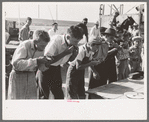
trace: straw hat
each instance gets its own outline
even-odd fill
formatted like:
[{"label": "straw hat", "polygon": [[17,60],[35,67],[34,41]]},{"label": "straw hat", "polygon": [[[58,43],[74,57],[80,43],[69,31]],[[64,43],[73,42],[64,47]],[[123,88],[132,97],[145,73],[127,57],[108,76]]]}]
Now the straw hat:
[{"label": "straw hat", "polygon": [[103,34],[107,34],[112,36],[117,37],[115,29],[112,28],[108,28],[108,30],[107,28]]},{"label": "straw hat", "polygon": [[142,37],[140,36],[136,36],[132,38],[132,41],[134,41],[138,39],[138,40],[142,40]]}]

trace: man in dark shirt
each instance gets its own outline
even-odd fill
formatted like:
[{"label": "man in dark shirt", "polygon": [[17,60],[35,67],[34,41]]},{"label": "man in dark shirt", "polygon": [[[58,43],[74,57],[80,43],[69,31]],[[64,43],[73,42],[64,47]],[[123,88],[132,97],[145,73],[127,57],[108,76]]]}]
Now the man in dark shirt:
[{"label": "man in dark shirt", "polygon": [[82,22],[82,23],[77,24],[77,26],[81,27],[83,29],[83,33],[84,33],[86,37],[86,41],[88,42],[88,30],[86,24],[87,26],[88,20],[87,18],[84,18]]}]

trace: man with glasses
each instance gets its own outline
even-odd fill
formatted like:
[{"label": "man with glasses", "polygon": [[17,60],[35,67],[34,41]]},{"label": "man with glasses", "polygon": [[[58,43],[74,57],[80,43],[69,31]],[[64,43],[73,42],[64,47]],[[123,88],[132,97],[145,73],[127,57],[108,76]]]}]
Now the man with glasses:
[{"label": "man with glasses", "polygon": [[46,46],[50,40],[50,38],[47,32],[42,30],[37,30],[34,32],[33,39],[31,40],[27,40],[21,43],[20,44],[15,51],[12,58],[12,70],[10,74],[9,80],[8,93],[8,99],[37,99],[37,86],[36,81],[35,74],[40,65],[48,62],[48,61],[44,55],[44,50]]}]

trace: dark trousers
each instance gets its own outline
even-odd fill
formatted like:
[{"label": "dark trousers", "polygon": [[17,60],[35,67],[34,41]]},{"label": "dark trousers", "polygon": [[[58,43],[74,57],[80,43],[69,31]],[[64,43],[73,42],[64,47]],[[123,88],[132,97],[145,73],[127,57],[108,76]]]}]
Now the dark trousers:
[{"label": "dark trousers", "polygon": [[105,64],[106,71],[105,72],[106,78],[109,82],[109,83],[117,81],[117,75],[116,68],[115,57],[112,57],[106,61]]},{"label": "dark trousers", "polygon": [[107,84],[107,78],[105,73],[106,73],[105,65],[106,64],[102,63],[96,66],[94,66],[94,67],[98,73],[100,77],[100,79],[98,80],[93,77],[93,73],[89,67],[88,73],[89,71],[89,89],[95,88],[99,86],[101,86]]},{"label": "dark trousers", "polygon": [[43,72],[42,73],[39,69],[37,72],[37,82],[39,87],[38,88],[38,98],[41,99],[49,99],[50,89],[54,96],[54,99],[64,99],[64,96],[62,88],[62,84],[61,71],[60,66],[50,66],[50,67],[47,71]]},{"label": "dark trousers", "polygon": [[84,86],[85,84],[84,75],[85,71],[84,69],[82,70],[76,70],[75,66],[73,67],[74,66],[69,66],[68,70],[67,71],[66,81],[67,85],[67,99],[84,99],[86,98],[85,94],[85,90]]}]

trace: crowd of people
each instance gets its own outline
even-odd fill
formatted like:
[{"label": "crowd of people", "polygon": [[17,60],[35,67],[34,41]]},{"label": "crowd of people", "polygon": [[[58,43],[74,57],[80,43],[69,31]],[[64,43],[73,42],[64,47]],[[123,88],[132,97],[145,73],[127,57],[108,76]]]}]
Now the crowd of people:
[{"label": "crowd of people", "polygon": [[[10,72],[7,99],[50,99],[49,96],[51,92],[55,99],[65,99],[65,95],[67,99],[86,99],[85,88],[85,69],[88,68],[89,89],[104,85],[124,79],[128,78],[129,74],[141,71],[144,71],[144,58],[144,50],[143,46],[144,42],[143,37],[139,36],[138,24],[134,23],[128,30],[124,29],[119,26],[110,26],[109,28],[105,27],[99,27],[99,22],[97,21],[94,26],[89,33],[87,27],[88,19],[84,18],[82,22],[76,25],[73,25],[68,28],[66,34],[62,35],[57,34],[58,27],[58,23],[53,23],[51,28],[48,32],[44,30],[38,30],[34,31],[32,39],[30,36],[30,29],[29,27],[32,22],[32,18],[28,17],[25,24],[20,31],[19,35],[19,39],[20,43],[14,53],[11,61],[12,67],[12,71]],[[61,65],[67,65],[68,69],[66,73],[66,92],[64,93],[62,86]],[[86,41],[84,43],[79,45],[80,42],[84,37]],[[91,98],[90,96],[87,98]]]}]

